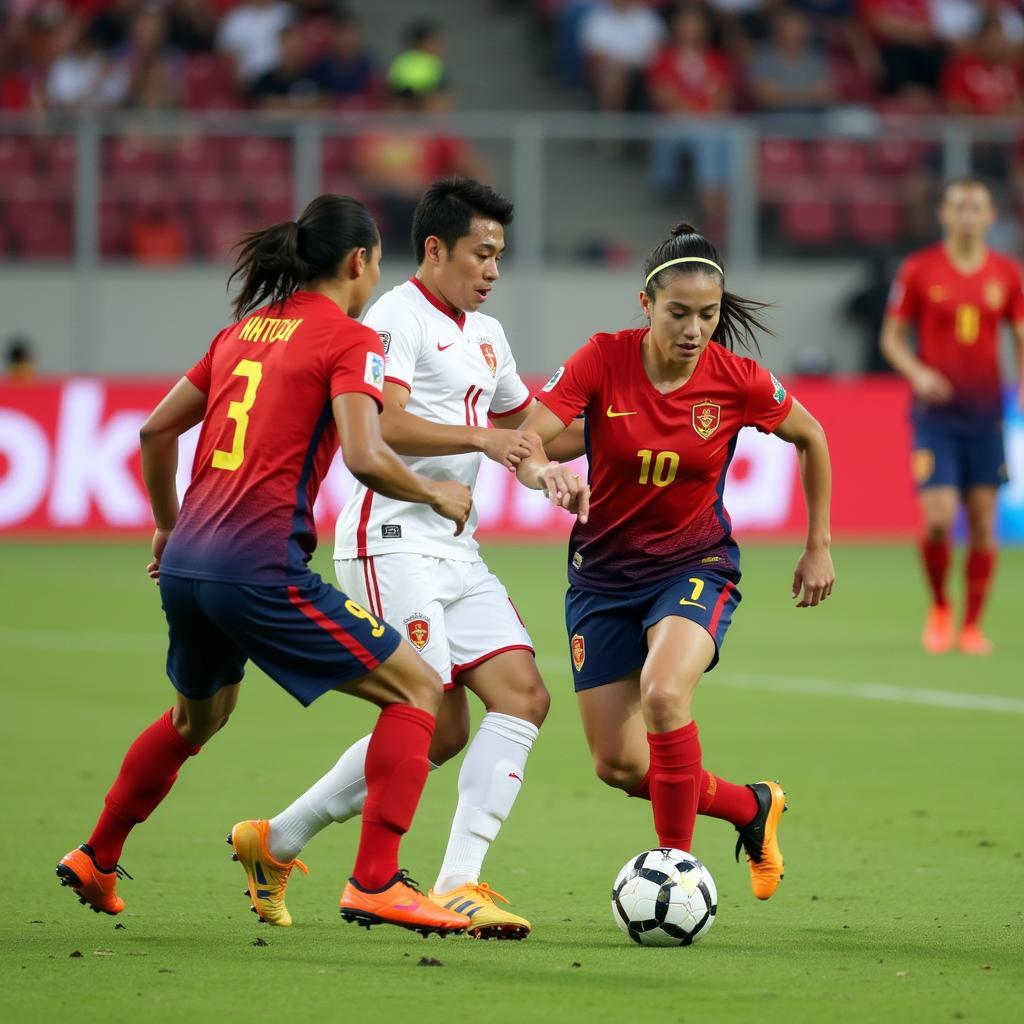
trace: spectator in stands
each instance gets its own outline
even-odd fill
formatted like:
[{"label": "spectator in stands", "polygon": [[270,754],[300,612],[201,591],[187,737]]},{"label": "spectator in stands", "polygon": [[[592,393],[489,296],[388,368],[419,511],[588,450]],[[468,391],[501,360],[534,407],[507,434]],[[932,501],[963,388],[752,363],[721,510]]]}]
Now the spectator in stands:
[{"label": "spectator in stands", "polygon": [[591,87],[598,110],[609,112],[644,109],[646,104],[643,82],[644,73],[665,36],[664,23],[650,8],[637,0],[607,0],[586,14],[581,25],[581,46],[588,62]]},{"label": "spectator in stands", "polygon": [[260,76],[276,67],[280,59],[280,31],[295,18],[295,10],[290,4],[274,0],[244,0],[223,17],[217,32],[217,48],[233,60],[237,81],[248,87]]},{"label": "spectator in stands", "polygon": [[321,96],[319,84],[306,59],[302,36],[296,24],[288,24],[281,28],[279,46],[280,57],[276,66],[263,74],[256,80],[250,92],[253,105],[263,110],[292,111],[313,109],[320,104]]},{"label": "spectator in stands", "polygon": [[955,114],[981,116],[1012,116],[1024,113],[1020,65],[1012,43],[1008,40],[1001,19],[990,14],[982,23],[976,35],[962,52],[951,57],[944,68],[942,95],[948,110]]},{"label": "spectator in stands", "polygon": [[426,20],[413,23],[406,29],[406,49],[395,58],[388,71],[388,86],[394,95],[438,93],[449,85],[445,63],[445,40],[442,27],[437,22]]},{"label": "spectator in stands", "polygon": [[371,105],[375,97],[376,81],[374,60],[371,52],[364,42],[361,24],[355,16],[347,12],[338,12],[332,19],[330,49],[313,67],[313,76],[324,96],[335,102],[347,105]]},{"label": "spectator in stands", "polygon": [[170,44],[185,53],[190,54],[210,53],[214,49],[217,33],[218,13],[215,5],[208,0],[171,0],[166,9],[168,18],[168,40]]},{"label": "spectator in stands", "polygon": [[147,105],[154,109],[177,105],[181,55],[167,44],[167,16],[162,9],[155,7],[142,7],[129,24],[127,40],[112,53],[107,82],[108,91],[114,101],[126,106],[139,106],[145,94]]},{"label": "spectator in stands", "polygon": [[89,35],[102,51],[111,52],[122,46],[128,41],[131,24],[137,14],[143,7],[143,0],[97,0],[97,2],[76,3],[66,3],[67,8],[75,6],[92,15],[88,23]]},{"label": "spectator in stands", "polygon": [[55,57],[48,70],[44,90],[45,99],[48,106],[65,109],[78,109],[110,106],[120,100],[121,92],[110,76],[107,57],[79,19],[69,18],[60,25],[55,34],[54,45]]},{"label": "spectator in stands", "polygon": [[984,21],[991,17],[998,19],[1007,38],[1013,46],[1020,47],[1024,42],[1024,6],[1017,0],[932,0],[932,13],[937,34],[944,41],[954,46],[958,46],[976,37]]},{"label": "spectator in stands", "polygon": [[880,61],[882,90],[889,95],[898,93],[908,85],[920,85],[937,94],[944,51],[934,27],[929,0],[860,0],[860,12],[877,49]]},{"label": "spectator in stands", "polygon": [[733,96],[733,72],[726,54],[708,45],[711,27],[708,16],[701,7],[686,7],[678,10],[672,19],[670,41],[657,55],[647,71],[647,86],[654,108],[669,119],[651,146],[651,182],[660,197],[668,199],[674,197],[679,184],[679,160],[688,155],[706,215],[717,219],[723,214],[729,155],[727,138],[710,130],[693,132],[694,121],[724,113],[731,108]]},{"label": "spectator in stands", "polygon": [[877,51],[856,12],[857,0],[789,0],[790,6],[802,12],[810,19],[816,38],[832,55],[834,72],[845,71],[847,80],[843,95],[855,100],[870,98],[872,84],[880,79],[882,71]]},{"label": "spectator in stands", "polygon": [[781,8],[774,14],[771,41],[757,48],[748,73],[751,94],[756,107],[763,112],[784,113],[804,113],[821,111],[835,99],[835,87],[828,57],[822,46],[814,41],[811,24],[804,14],[793,8]]},{"label": "spectator in stands", "polygon": [[6,344],[4,361],[5,365],[5,376],[9,382],[23,382],[33,379],[36,375],[34,348],[30,338],[25,335],[14,335],[9,338]]},{"label": "spectator in stands", "polygon": [[130,88],[125,100],[125,106],[135,109],[151,111],[170,110],[180,107],[181,102],[180,76],[176,60],[168,57],[159,56],[148,61],[138,69],[133,76]]}]

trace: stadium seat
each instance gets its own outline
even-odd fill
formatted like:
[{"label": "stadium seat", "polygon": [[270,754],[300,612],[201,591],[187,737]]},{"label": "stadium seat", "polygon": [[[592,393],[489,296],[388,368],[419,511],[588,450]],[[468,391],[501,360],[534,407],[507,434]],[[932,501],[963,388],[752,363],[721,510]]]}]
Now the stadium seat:
[{"label": "stadium seat", "polygon": [[239,138],[228,152],[229,158],[229,170],[236,172],[240,180],[254,181],[271,176],[286,177],[291,174],[291,147],[281,140],[261,137]]},{"label": "stadium seat", "polygon": [[71,220],[65,203],[53,203],[42,207],[13,204],[9,207],[11,230],[21,258],[27,260],[66,260],[71,258],[73,251],[73,242]]},{"label": "stadium seat", "polygon": [[127,222],[124,205],[119,199],[101,199],[99,213],[100,254],[104,259],[123,258],[127,252],[126,226]]},{"label": "stadium seat", "polygon": [[73,187],[77,154],[76,139],[70,135],[60,135],[47,140],[40,145],[41,169],[42,177],[51,184],[64,190]]},{"label": "stadium seat", "polygon": [[866,144],[839,139],[826,139],[813,144],[812,155],[812,166],[824,179],[834,183],[849,182],[863,179],[870,171],[870,151]]},{"label": "stadium seat", "polygon": [[170,170],[180,181],[186,183],[197,177],[209,176],[222,173],[224,168],[224,148],[217,139],[198,137],[188,137],[177,140],[169,155]]},{"label": "stadium seat", "polygon": [[806,173],[807,167],[805,147],[801,142],[787,139],[768,139],[761,142],[759,149],[759,193],[763,198],[774,199],[788,192],[794,179]]},{"label": "stadium seat", "polygon": [[839,219],[835,204],[823,195],[818,179],[806,179],[797,182],[791,193],[780,205],[780,226],[785,237],[796,246],[821,247],[835,242],[839,234]]},{"label": "stadium seat", "polygon": [[201,54],[189,57],[185,63],[182,75],[182,98],[185,108],[193,110],[233,110],[241,105],[229,70],[222,58],[216,55]]},{"label": "stadium seat", "polygon": [[254,227],[250,217],[246,217],[239,206],[225,204],[217,210],[209,210],[205,219],[196,223],[196,233],[199,257],[218,262],[230,262],[233,258],[233,248],[247,231]]},{"label": "stadium seat", "polygon": [[26,136],[11,135],[0,137],[0,178],[4,183],[5,191],[8,182],[31,175],[35,168],[35,159],[32,139]]},{"label": "stadium seat", "polygon": [[902,225],[902,213],[899,201],[894,195],[891,186],[884,182],[867,180],[855,184],[851,188],[846,209],[847,232],[851,238],[861,243],[871,245],[889,245],[895,243],[900,236]]},{"label": "stadium seat", "polygon": [[325,175],[343,172],[350,169],[352,165],[352,138],[333,138],[323,139],[323,153],[322,168]]}]

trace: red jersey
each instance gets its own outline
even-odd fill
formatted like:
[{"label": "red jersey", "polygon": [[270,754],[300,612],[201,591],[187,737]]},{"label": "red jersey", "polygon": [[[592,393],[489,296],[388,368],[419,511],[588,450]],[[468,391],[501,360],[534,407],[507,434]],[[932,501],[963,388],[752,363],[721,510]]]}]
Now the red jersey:
[{"label": "red jersey", "polygon": [[209,397],[190,483],[161,563],[161,573],[242,583],[281,583],[301,579],[317,543],[312,506],[339,443],[330,402],[340,394],[359,392],[373,397],[380,409],[384,377],[383,347],[377,333],[348,317],[331,299],[317,293],[297,292],[283,304],[259,309],[219,333],[204,356],[185,376]]},{"label": "red jersey", "polygon": [[654,583],[699,565],[738,570],[738,553],[722,498],[726,474],[740,428],[751,425],[771,433],[791,411],[792,399],[778,380],[751,359],[732,354],[716,342],[706,346],[688,383],[664,395],[653,386],[642,363],[641,347],[647,328],[595,335],[555,375],[536,397],[567,424],[584,411],[592,496],[588,522],[575,524],[570,543],[570,583],[587,590],[616,592]]},{"label": "red jersey", "polygon": [[946,375],[955,389],[955,397],[949,405],[928,410],[959,417],[1000,419],[1002,415],[1002,399],[999,366],[999,326],[1004,320],[1013,323],[1024,321],[1024,293],[1020,266],[1013,259],[990,250],[981,268],[967,275],[953,265],[942,243],[912,253],[903,263],[891,290],[887,310],[889,315],[912,323],[917,333],[917,352],[922,362]]},{"label": "red jersey", "polygon": [[665,47],[655,58],[647,71],[647,80],[650,91],[669,90],[683,110],[699,113],[710,113],[719,110],[721,94],[730,89],[732,82],[731,66],[723,53],[709,48],[697,54],[690,53],[682,54],[672,47]]},{"label": "red jersey", "polygon": [[1021,100],[1022,82],[1017,70],[1011,62],[991,62],[972,54],[964,54],[951,59],[944,70],[942,89],[944,99],[950,104],[956,101],[962,102],[969,113],[994,116],[1014,114]]}]

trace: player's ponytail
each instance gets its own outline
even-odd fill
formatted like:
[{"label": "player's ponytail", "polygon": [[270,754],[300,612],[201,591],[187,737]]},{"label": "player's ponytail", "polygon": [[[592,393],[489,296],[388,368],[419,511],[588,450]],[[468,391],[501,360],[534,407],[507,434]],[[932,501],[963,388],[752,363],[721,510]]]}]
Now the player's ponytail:
[{"label": "player's ponytail", "polygon": [[750,350],[759,352],[757,333],[762,332],[774,336],[774,332],[766,324],[759,313],[771,304],[746,298],[725,289],[724,264],[715,246],[688,223],[682,222],[672,229],[670,237],[653,250],[644,264],[644,291],[653,303],[658,292],[675,275],[686,273],[701,273],[716,277],[723,290],[720,308],[720,319],[713,339],[731,351],[738,345]]},{"label": "player's ponytail", "polygon": [[228,280],[229,287],[236,276],[240,281],[240,288],[233,302],[235,320],[240,320],[251,310],[265,304],[277,305],[288,299],[294,292],[319,280],[334,277],[344,256],[359,248],[371,249],[380,242],[378,229],[370,213],[362,203],[350,196],[325,194],[311,201],[296,221],[286,221],[247,233],[237,245],[238,253],[235,267]]}]

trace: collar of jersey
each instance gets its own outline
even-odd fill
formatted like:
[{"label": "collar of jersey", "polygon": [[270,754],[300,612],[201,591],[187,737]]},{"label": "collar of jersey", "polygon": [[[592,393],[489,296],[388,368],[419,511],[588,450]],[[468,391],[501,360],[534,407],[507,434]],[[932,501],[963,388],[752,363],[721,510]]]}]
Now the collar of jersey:
[{"label": "collar of jersey", "polygon": [[460,330],[464,329],[466,319],[466,315],[464,311],[458,311],[437,299],[423,284],[417,277],[413,276],[409,280],[420,292],[425,299],[435,308],[456,323]]}]

